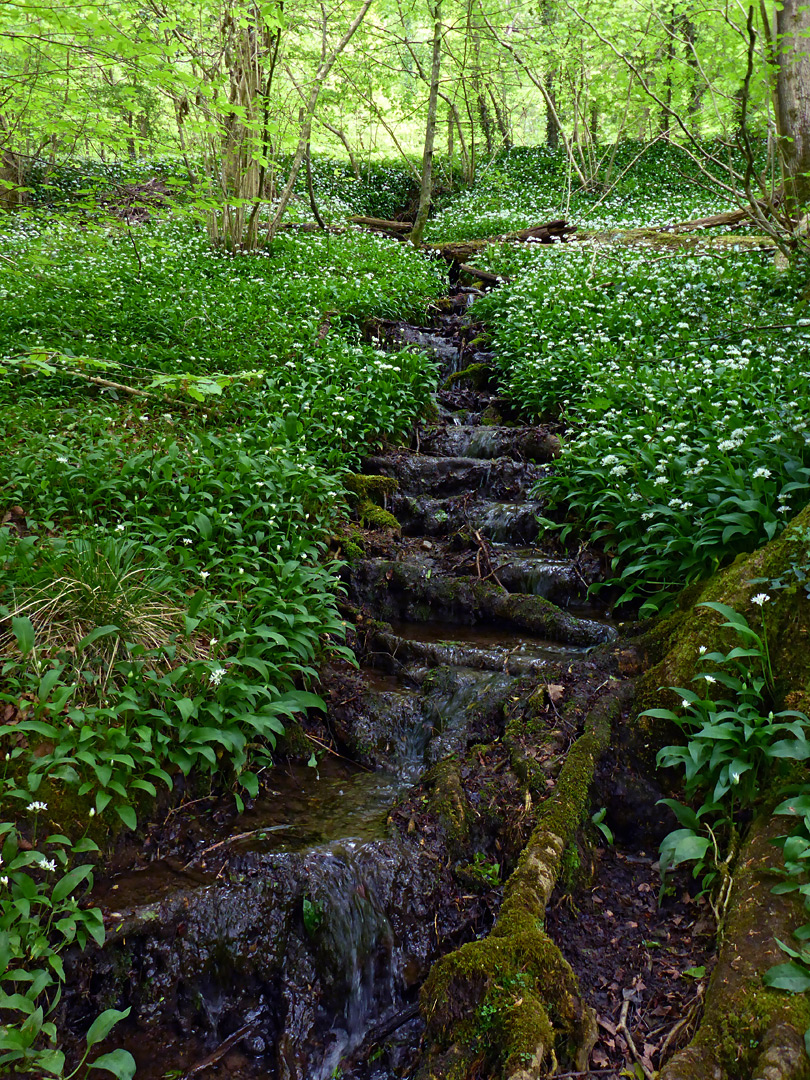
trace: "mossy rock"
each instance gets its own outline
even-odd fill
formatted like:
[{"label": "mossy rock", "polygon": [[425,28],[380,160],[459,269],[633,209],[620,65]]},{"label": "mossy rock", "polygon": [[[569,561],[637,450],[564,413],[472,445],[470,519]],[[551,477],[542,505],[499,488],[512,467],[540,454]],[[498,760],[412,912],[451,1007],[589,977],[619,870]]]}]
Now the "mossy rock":
[{"label": "mossy rock", "polygon": [[344,486],[361,500],[376,501],[384,500],[398,489],[399,484],[396,478],[387,476],[370,474],[352,474],[344,479]]},{"label": "mossy rock", "polygon": [[388,511],[369,500],[365,499],[360,501],[356,509],[357,516],[366,527],[372,529],[389,529],[397,532],[401,530],[401,526],[397,519]]},{"label": "mossy rock", "polygon": [[448,390],[463,382],[469,382],[475,390],[484,390],[495,380],[496,374],[492,366],[485,363],[474,363],[463,369],[448,376],[443,385],[443,389]]},{"label": "mossy rock", "polygon": [[473,813],[469,805],[460,776],[459,763],[450,757],[439,762],[429,770],[422,781],[428,792],[427,808],[437,816],[445,834],[448,848],[451,852],[461,854],[469,838]]},{"label": "mossy rock", "polygon": [[345,561],[351,565],[359,561],[365,557],[365,552],[362,546],[356,541],[347,539],[341,542],[342,555]]},{"label": "mossy rock", "polygon": [[309,758],[313,749],[313,745],[304,732],[301,724],[289,719],[284,723],[284,732],[277,737],[276,754],[282,757],[297,760],[304,760]]}]

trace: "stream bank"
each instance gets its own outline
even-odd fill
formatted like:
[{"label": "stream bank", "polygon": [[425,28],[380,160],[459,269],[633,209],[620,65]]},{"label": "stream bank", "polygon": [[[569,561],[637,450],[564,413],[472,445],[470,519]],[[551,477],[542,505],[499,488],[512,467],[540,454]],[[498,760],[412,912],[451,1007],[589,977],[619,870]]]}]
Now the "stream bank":
[{"label": "stream bank", "polygon": [[[565,937],[505,924],[503,897],[515,899],[520,881],[534,890],[538,923],[557,882],[567,895],[581,882],[598,834],[588,831],[591,781],[620,727],[640,659],[619,643],[611,622],[586,599],[587,586],[600,576],[599,560],[584,552],[575,558],[535,545],[538,504],[529,492],[559,448],[553,429],[522,426],[486,380],[487,355],[477,348],[467,309],[475,291],[461,289],[430,329],[380,323],[368,329],[378,338],[429,347],[444,366],[436,416],[415,434],[413,447],[369,458],[358,483],[360,517],[378,527],[349,529],[341,540],[347,595],[344,610],[361,671],[339,663],[322,674],[328,717],[306,732],[328,749],[313,768],[292,759],[268,777],[266,790],[237,818],[229,801],[204,801],[178,810],[148,837],[133,869],[97,886],[109,936],[103,950],[78,958],[63,1009],[64,1028],[78,1031],[104,1007],[131,1008],[128,1030],[116,1029],[147,1079],[172,1075],[305,1078],[410,1076],[419,1068],[423,1023],[416,1010],[418,992],[436,960],[467,948],[486,949],[488,930],[506,938],[514,979],[505,996],[492,993],[491,971],[456,998],[466,1015],[430,1016],[422,1069],[433,1076],[454,1023],[472,1018],[470,1069],[496,1068],[503,1018],[523,994],[528,953],[552,959],[566,990],[553,1009],[532,1000],[532,1039],[540,1029],[548,1052],[536,1065],[564,1064],[569,1035],[571,1065],[586,1061],[599,1018],[559,945]],[[641,842],[649,852],[667,825],[653,805],[659,793],[628,768],[621,796],[606,788],[605,802],[624,804],[626,857]],[[538,891],[535,854],[551,834],[557,847]],[[521,1028],[514,1055],[534,1052]]]}]

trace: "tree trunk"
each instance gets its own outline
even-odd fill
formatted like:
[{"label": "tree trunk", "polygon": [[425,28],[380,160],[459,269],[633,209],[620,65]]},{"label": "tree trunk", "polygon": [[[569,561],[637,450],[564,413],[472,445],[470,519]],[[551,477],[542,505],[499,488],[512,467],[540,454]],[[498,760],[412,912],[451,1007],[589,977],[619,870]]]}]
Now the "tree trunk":
[{"label": "tree trunk", "polygon": [[[333,50],[328,55],[324,47],[322,61],[313,80],[305,109],[302,127],[297,147],[290,166],[286,182],[279,196],[279,203],[267,230],[267,241],[272,240],[277,232],[293,190],[296,179],[310,140],[312,124],[320,92],[334,64],[363,20],[373,0],[365,0],[360,10]],[[323,33],[326,34],[327,27],[326,16],[324,16]],[[434,125],[435,123],[435,104],[434,106]]]},{"label": "tree trunk", "polygon": [[548,72],[545,81],[547,107],[546,116],[546,144],[549,149],[556,151],[559,147],[559,139],[560,129],[556,109],[556,95],[553,72]]},{"label": "tree trunk", "polygon": [[429,211],[432,193],[433,158],[438,100],[439,81],[441,62],[442,28],[441,21],[441,0],[437,0],[433,13],[434,26],[433,45],[427,120],[423,157],[421,185],[419,203],[413,229],[408,237],[410,241],[415,247],[421,243]]},{"label": "tree trunk", "polygon": [[790,209],[797,211],[810,201],[810,7],[801,0],[785,0],[777,7],[776,24],[777,77],[776,81],[777,117],[780,151],[784,163],[786,180],[786,196]]}]

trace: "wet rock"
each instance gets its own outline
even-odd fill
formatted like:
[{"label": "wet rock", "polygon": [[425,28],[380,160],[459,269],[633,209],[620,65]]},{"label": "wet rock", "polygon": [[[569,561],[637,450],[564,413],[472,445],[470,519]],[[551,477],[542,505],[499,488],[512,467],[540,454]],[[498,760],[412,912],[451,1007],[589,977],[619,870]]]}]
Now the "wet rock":
[{"label": "wet rock", "polygon": [[492,462],[477,458],[428,456],[421,454],[400,453],[396,455],[369,458],[364,461],[364,468],[398,480],[399,493],[406,495],[429,495],[435,497],[463,493],[471,494],[485,489],[489,498],[508,499],[527,493],[541,476],[538,466],[509,459]]},{"label": "wet rock", "polygon": [[614,639],[617,633],[611,626],[588,619],[579,619],[539,596],[510,593],[492,582],[448,577],[423,564],[401,563],[384,560],[365,560],[355,565],[351,588],[355,602],[369,604],[386,617],[422,622],[432,617],[468,624],[486,620],[496,620],[503,624],[515,626],[548,640],[575,645],[592,645]]},{"label": "wet rock", "polygon": [[550,558],[542,555],[524,551],[512,553],[507,551],[497,550],[494,554],[497,566],[496,578],[508,591],[531,594],[558,601],[581,597],[585,594],[588,583],[571,560]]},{"label": "wet rock", "polygon": [[[178,1022],[189,1032],[213,1045],[241,1026],[249,1013],[256,1018],[252,1038],[275,1048],[275,1075],[305,1080],[328,1080],[341,1057],[361,1041],[370,1018],[400,1000],[405,986],[401,971],[424,972],[438,950],[435,920],[453,883],[415,839],[395,838],[357,845],[349,840],[298,854],[243,851],[231,857],[220,873],[194,888],[183,887],[154,903],[126,910],[126,891],[119,891],[126,934],[114,935],[92,961],[93,997],[132,1007],[131,1021],[139,1027]],[[464,924],[449,911],[438,923],[439,930],[452,936]]]},{"label": "wet rock", "polygon": [[540,676],[550,663],[572,656],[572,648],[551,642],[526,643],[516,647],[498,646],[480,647],[460,641],[449,640],[442,642],[421,641],[417,638],[404,638],[392,633],[380,632],[373,637],[376,664],[383,664],[380,653],[390,656],[395,663],[384,666],[393,671],[399,670],[401,666],[416,662],[436,666],[449,665],[460,666],[479,671],[500,672],[512,676]]},{"label": "wet rock", "polygon": [[466,496],[444,499],[396,496],[391,502],[404,535],[412,536],[424,535],[434,537],[450,535],[462,530],[477,530],[493,542],[521,544],[534,541],[538,533],[537,517],[542,513],[544,504],[528,499],[514,504],[484,499],[472,501]]},{"label": "wet rock", "polygon": [[540,427],[513,428],[496,426],[444,425],[419,431],[419,449],[428,454],[443,454],[453,457],[492,459],[508,456],[514,458],[541,463],[549,462],[559,455],[561,446],[557,436]]}]

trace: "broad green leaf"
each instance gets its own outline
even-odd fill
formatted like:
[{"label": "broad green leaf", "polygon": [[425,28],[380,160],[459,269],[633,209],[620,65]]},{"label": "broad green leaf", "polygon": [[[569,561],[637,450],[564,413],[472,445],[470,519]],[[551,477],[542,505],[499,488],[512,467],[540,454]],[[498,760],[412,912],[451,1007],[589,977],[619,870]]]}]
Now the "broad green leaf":
[{"label": "broad green leaf", "polygon": [[88,1031],[85,1038],[88,1047],[98,1044],[105,1039],[115,1024],[128,1016],[131,1011],[129,1007],[124,1010],[109,1009],[100,1014],[93,1022]]}]

